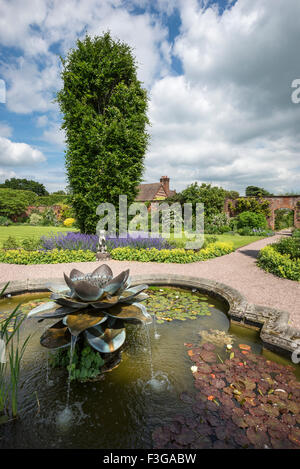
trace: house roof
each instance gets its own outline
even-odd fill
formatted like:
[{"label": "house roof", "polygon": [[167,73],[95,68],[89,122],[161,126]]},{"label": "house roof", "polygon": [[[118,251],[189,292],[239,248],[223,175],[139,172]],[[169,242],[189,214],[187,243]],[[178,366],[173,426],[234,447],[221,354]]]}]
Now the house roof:
[{"label": "house roof", "polygon": [[158,182],[160,183],[156,183],[142,184],[138,186],[139,192],[136,198],[137,201],[147,201],[154,200],[156,196],[163,196],[167,197],[175,194],[177,192],[174,190],[169,190],[168,195],[166,192],[162,183]]},{"label": "house roof", "polygon": [[163,187],[161,183],[151,183],[147,184],[142,184],[138,186],[139,192],[136,198],[137,201],[144,201],[153,200],[155,197],[158,191]]}]

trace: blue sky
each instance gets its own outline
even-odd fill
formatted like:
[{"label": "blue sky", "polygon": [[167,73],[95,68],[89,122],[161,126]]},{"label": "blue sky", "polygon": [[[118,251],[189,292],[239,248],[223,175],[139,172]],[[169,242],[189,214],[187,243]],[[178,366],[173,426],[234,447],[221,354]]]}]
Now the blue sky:
[{"label": "blue sky", "polygon": [[63,56],[84,34],[99,35],[108,28],[114,37],[125,41],[133,47],[139,66],[138,74],[150,96],[149,110],[151,142],[146,155],[145,182],[153,182],[166,173],[171,179],[171,187],[180,190],[195,181],[215,184],[244,193],[246,185],[258,185],[277,193],[289,191],[300,192],[300,142],[299,138],[300,106],[291,102],[291,82],[300,76],[300,66],[298,46],[300,38],[300,5],[298,0],[240,0],[234,1],[158,0],[38,0],[0,0],[0,77],[6,84],[6,102],[2,104],[0,91],[0,182],[10,177],[26,177],[43,182],[50,192],[65,188],[66,182],[64,166],[64,136],[60,128],[61,118],[57,105],[53,101],[56,91],[61,87],[59,54]]}]

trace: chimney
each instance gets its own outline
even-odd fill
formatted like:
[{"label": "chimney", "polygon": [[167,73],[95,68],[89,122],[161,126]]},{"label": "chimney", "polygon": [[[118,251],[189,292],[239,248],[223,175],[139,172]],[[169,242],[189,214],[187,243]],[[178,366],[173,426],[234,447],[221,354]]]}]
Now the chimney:
[{"label": "chimney", "polygon": [[165,191],[168,196],[169,194],[170,189],[169,186],[169,182],[170,180],[168,176],[162,176],[160,179],[160,183],[162,184]]}]

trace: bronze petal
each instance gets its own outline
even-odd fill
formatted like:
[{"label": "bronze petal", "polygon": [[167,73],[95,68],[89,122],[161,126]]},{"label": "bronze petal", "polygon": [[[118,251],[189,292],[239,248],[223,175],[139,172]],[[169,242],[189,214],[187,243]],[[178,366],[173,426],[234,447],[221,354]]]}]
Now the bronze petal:
[{"label": "bronze petal", "polygon": [[76,295],[82,300],[91,302],[92,301],[96,301],[102,296],[103,292],[103,290],[97,285],[91,281],[93,279],[88,279],[90,280],[81,280],[74,282],[74,287]]},{"label": "bronze petal", "polygon": [[145,290],[149,288],[148,285],[140,285],[124,290],[120,298],[120,301],[127,301],[133,298]]},{"label": "bronze petal", "polygon": [[76,269],[72,269],[72,271],[70,273],[70,279],[73,280],[80,280],[85,278],[85,274],[80,271]]},{"label": "bronze petal", "polygon": [[61,318],[65,317],[68,314],[74,312],[74,310],[73,308],[63,307],[58,307],[57,309],[51,312],[46,312],[39,314],[36,315],[35,318],[40,319],[44,319]]},{"label": "bronze petal", "polygon": [[90,345],[96,350],[102,353],[111,353],[115,351],[122,346],[124,342],[126,337],[126,333],[123,327],[123,321],[115,320],[117,321],[108,321],[108,327],[104,328],[103,326],[97,326],[90,329],[85,332],[85,335]]},{"label": "bronze petal", "polygon": [[87,303],[81,302],[74,299],[64,297],[56,294],[52,294],[50,298],[52,299],[58,304],[62,306],[73,308],[77,310],[88,307],[87,306]]},{"label": "bronze petal", "polygon": [[42,346],[52,349],[65,347],[69,345],[71,341],[71,335],[67,327],[63,323],[63,321],[59,321],[44,332],[40,339],[40,342]]},{"label": "bronze petal", "polygon": [[112,295],[113,295],[118,292],[119,293],[123,291],[129,275],[129,269],[127,270],[122,272],[117,276],[113,278],[105,285],[104,290],[106,292]]},{"label": "bronze petal", "polygon": [[98,277],[102,279],[106,279],[107,282],[113,278],[113,273],[111,269],[108,265],[104,264],[102,264],[102,265],[98,267],[91,273],[91,277]]},{"label": "bronze petal", "polygon": [[107,318],[106,314],[100,312],[88,311],[82,312],[78,311],[80,312],[75,312],[67,315],[64,319],[64,323],[69,329],[72,335],[77,336],[83,331],[94,326],[104,322]]},{"label": "bronze petal", "polygon": [[104,293],[103,297],[98,301],[90,304],[96,309],[100,309],[109,308],[118,303],[119,299],[119,296],[110,296],[105,293]]},{"label": "bronze petal", "polygon": [[108,316],[120,319],[136,324],[149,324],[153,321],[151,317],[144,306],[138,303],[128,304],[122,304],[118,303],[118,304],[110,308],[107,312]]}]

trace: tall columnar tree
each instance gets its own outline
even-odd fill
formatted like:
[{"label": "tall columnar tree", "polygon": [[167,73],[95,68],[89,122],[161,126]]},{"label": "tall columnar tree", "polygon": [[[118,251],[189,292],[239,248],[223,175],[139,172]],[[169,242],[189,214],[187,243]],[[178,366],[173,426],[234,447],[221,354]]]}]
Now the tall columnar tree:
[{"label": "tall columnar tree", "polygon": [[149,137],[146,131],[147,120],[147,94],[137,77],[137,65],[131,49],[127,44],[112,39],[109,32],[101,36],[93,38],[86,36],[84,40],[77,40],[77,47],[71,50],[66,58],[62,60],[63,68],[62,72],[63,86],[56,96],[63,114],[63,127],[66,133],[67,148],[66,153],[66,166],[72,201],[78,223],[82,232],[93,233],[99,218],[96,214],[96,208],[100,203],[109,202],[117,206],[119,194],[127,194],[129,204],[135,199],[138,185],[141,181],[144,167],[144,157]]}]

